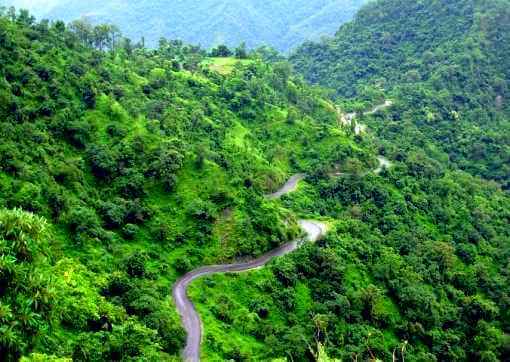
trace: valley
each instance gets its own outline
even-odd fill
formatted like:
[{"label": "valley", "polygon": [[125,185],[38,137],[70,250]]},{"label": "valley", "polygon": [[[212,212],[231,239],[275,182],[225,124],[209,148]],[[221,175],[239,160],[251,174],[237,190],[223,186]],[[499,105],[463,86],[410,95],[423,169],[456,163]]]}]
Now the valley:
[{"label": "valley", "polygon": [[39,19],[62,20],[69,22],[85,18],[96,24],[105,23],[116,24],[120,30],[134,41],[140,41],[142,36],[148,47],[157,47],[160,38],[177,39],[206,48],[226,43],[229,47],[235,47],[245,42],[250,49],[262,46],[269,46],[286,53],[306,40],[316,40],[325,35],[332,35],[341,24],[350,20],[366,0],[316,0],[312,2],[301,0],[281,0],[277,2],[261,2],[250,0],[239,1],[211,0],[201,1],[195,0],[179,1],[159,0],[148,3],[143,1],[95,0],[84,2],[76,0],[29,1],[9,0],[1,0],[0,6],[15,6],[19,8],[26,8],[37,15]]},{"label": "valley", "polygon": [[[8,362],[129,361],[507,361],[510,357],[510,118],[508,98],[510,81],[510,0],[378,1],[254,2],[248,0],[189,2],[54,1],[22,2],[35,12],[0,7],[0,360]],[[72,21],[85,14],[89,20]]]}]

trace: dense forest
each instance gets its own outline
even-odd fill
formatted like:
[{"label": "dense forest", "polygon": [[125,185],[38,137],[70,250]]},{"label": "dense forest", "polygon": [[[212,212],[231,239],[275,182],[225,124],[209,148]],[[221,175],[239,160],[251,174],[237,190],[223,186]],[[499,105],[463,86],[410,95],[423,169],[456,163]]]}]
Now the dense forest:
[{"label": "dense forest", "polygon": [[469,0],[426,1],[384,0],[370,3],[359,12],[354,21],[340,28],[335,37],[319,43],[306,43],[290,58],[297,72],[301,72],[309,81],[333,88],[341,99],[352,99],[344,106],[363,109],[363,102],[372,102],[383,97],[394,99],[396,104],[384,118],[379,118],[370,124],[381,138],[397,145],[404,151],[418,147],[438,161],[497,182],[510,189],[510,107],[509,96],[510,62],[510,2],[506,0],[473,1]]},{"label": "dense forest", "polygon": [[366,0],[289,0],[269,1],[247,0],[190,0],[182,1],[160,0],[145,1],[135,0],[122,1],[116,0],[92,0],[88,1],[74,0],[0,0],[0,5],[23,7],[35,12],[38,18],[47,18],[53,20],[73,21],[85,17],[94,23],[114,23],[130,38],[137,41],[143,36],[148,47],[156,47],[160,38],[179,39],[192,44],[199,44],[206,48],[224,43],[232,47],[245,42],[249,48],[268,45],[285,52],[299,45],[306,40],[318,40],[322,35],[333,35],[339,25],[350,20]]},{"label": "dense forest", "polygon": [[[367,174],[361,163],[347,164],[341,169],[350,173],[333,179],[329,167],[318,167],[295,194],[283,197],[282,205],[302,216],[329,220],[332,229],[324,239],[274,263],[267,269],[248,274],[209,277],[195,284],[192,292],[205,322],[204,356],[212,360],[270,360],[279,356],[295,361],[319,359],[316,345],[324,347],[330,357],[344,360],[475,361],[505,361],[510,359],[510,273],[510,200],[507,193],[510,174],[510,127],[507,96],[509,75],[508,1],[407,1],[385,0],[371,3],[361,10],[354,22],[343,25],[333,39],[303,45],[290,59],[295,69],[310,81],[332,89],[340,109],[354,113],[374,131],[373,147],[393,161],[393,166],[379,175]],[[393,106],[373,114],[363,112],[390,99]]]},{"label": "dense forest", "polygon": [[[373,163],[375,156],[338,126],[335,108],[316,91],[291,75],[289,64],[279,63],[269,66],[257,59],[207,58],[205,52],[177,41],[162,41],[158,50],[148,50],[122,38],[114,26],[101,25],[92,28],[85,23],[38,22],[27,12],[10,10],[0,16],[0,117],[1,121],[0,170],[0,356],[9,361],[35,353],[85,360],[168,360],[178,357],[184,335],[169,295],[176,277],[196,266],[259,254],[296,237],[298,230],[293,213],[265,199],[263,194],[276,188],[293,172],[309,172],[315,165],[340,163],[346,155]],[[212,53],[231,54],[229,49],[221,46]],[[241,58],[247,58],[242,48],[234,52]]]},{"label": "dense forest", "polygon": [[[190,295],[203,320],[203,361],[314,361],[318,360],[371,361],[504,361],[510,359],[510,197],[503,187],[508,180],[508,128],[507,81],[508,41],[501,27],[508,26],[506,1],[470,2],[457,0],[413,2],[386,0],[367,5],[353,23],[342,27],[335,37],[321,44],[306,43],[290,61],[308,79],[334,89],[311,86],[274,52],[219,46],[209,51],[174,40],[161,39],[156,50],[126,39],[115,25],[37,21],[26,11],[5,10],[0,18],[0,361],[178,361],[186,338],[171,296],[171,287],[180,276],[200,266],[248,259],[302,236],[297,219],[317,219],[329,225],[326,236],[270,263],[266,268],[242,274],[209,276],[191,284]],[[273,201],[265,197],[297,172],[307,175],[295,192]],[[343,112],[355,111],[357,120],[371,126],[365,133],[345,125]],[[464,153],[478,141],[492,146],[482,158]],[[381,50],[377,37],[390,28],[391,48]],[[391,160],[391,166],[374,173],[380,154]],[[372,113],[363,113],[390,98],[393,105]],[[473,18],[484,30],[477,38]],[[427,52],[434,53],[427,66],[423,63]],[[488,46],[494,47],[492,57],[484,57]],[[409,27],[401,34],[401,23]]]}]

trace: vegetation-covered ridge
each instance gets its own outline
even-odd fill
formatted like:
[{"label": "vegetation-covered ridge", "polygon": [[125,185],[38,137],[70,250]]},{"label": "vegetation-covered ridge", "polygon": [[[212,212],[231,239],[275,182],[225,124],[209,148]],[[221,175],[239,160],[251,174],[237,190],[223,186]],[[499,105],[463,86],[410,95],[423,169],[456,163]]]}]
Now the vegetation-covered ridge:
[{"label": "vegetation-covered ridge", "polygon": [[361,109],[369,103],[386,96],[395,100],[395,106],[384,116],[376,118],[370,125],[376,130],[379,137],[407,152],[418,147],[439,162],[496,181],[508,190],[510,178],[510,104],[509,100],[510,58],[510,2],[506,0],[473,1],[469,0],[425,1],[379,0],[367,4],[358,14],[353,22],[343,25],[333,38],[316,43],[306,43],[290,58],[295,68],[308,80],[334,89],[339,97],[352,99],[345,104],[354,109]]},{"label": "vegetation-covered ridge", "polygon": [[191,285],[191,297],[195,301],[205,325],[203,355],[206,360],[270,360],[283,356],[300,361],[331,357],[347,360],[468,361],[504,361],[510,357],[510,318],[509,314],[510,276],[510,198],[495,185],[460,171],[451,171],[422,153],[414,151],[401,160],[392,153],[393,167],[368,174],[356,162],[342,166],[354,171],[354,175],[317,168],[295,192],[283,197],[282,204],[296,213],[330,220],[331,230],[317,244],[305,246],[288,257],[276,260],[269,268],[244,275],[213,276]]},{"label": "vegetation-covered ridge", "polygon": [[84,17],[95,23],[114,23],[128,36],[137,41],[143,36],[147,46],[155,47],[162,36],[171,39],[181,39],[186,42],[209,48],[221,44],[236,46],[244,42],[251,48],[267,45],[282,51],[287,51],[301,44],[304,40],[318,39],[324,35],[332,35],[340,24],[352,19],[355,13],[366,0],[290,0],[268,1],[244,0],[191,0],[181,1],[163,0],[141,1],[93,0],[86,1],[76,0],[1,0],[0,5],[13,5],[31,10],[41,19],[64,20],[70,22]]},{"label": "vegetation-covered ridge", "polygon": [[[170,297],[170,286],[184,273],[200,265],[224,262],[238,258],[258,255],[296,237],[299,230],[293,213],[264,198],[294,172],[307,172],[319,165],[335,165],[351,158],[375,163],[375,155],[338,125],[334,108],[316,91],[293,76],[287,63],[268,65],[257,59],[229,60],[227,72],[213,70],[226,65],[218,59],[207,59],[205,52],[177,41],[161,41],[159,49],[150,51],[121,37],[115,27],[102,25],[92,28],[85,23],[37,22],[25,11],[16,14],[10,11],[0,16],[0,243],[0,354],[4,360],[63,358],[78,360],[178,360],[185,336]],[[226,48],[219,47],[214,55],[224,55]],[[241,47],[235,55],[246,58]]]},{"label": "vegetation-covered ridge", "polygon": [[[268,65],[238,47],[235,59],[222,59],[230,53],[224,46],[213,49],[214,60],[200,49],[164,39],[156,51],[134,45],[109,26],[90,27],[85,23],[37,22],[26,12],[0,15],[0,345],[0,356],[8,361],[67,360],[178,360],[185,338],[169,289],[179,277],[201,265],[229,263],[238,258],[250,259],[294,239],[299,232],[297,219],[327,219],[331,227],[326,237],[270,264],[267,268],[240,275],[217,275],[196,281],[189,290],[205,326],[202,355],[205,360],[314,360],[326,355],[344,360],[483,361],[509,360],[510,350],[510,198],[497,183],[477,178],[450,163],[436,141],[423,141],[401,93],[392,90],[368,93],[362,102],[338,100],[339,108],[322,98],[327,92],[305,85],[284,62]],[[293,192],[276,201],[264,198],[296,173],[308,175]],[[393,168],[376,173],[366,172],[376,168],[379,153],[391,160]],[[393,131],[406,137],[377,139],[368,130]],[[391,98],[393,105],[376,113],[362,111]],[[341,112],[353,110],[360,117],[347,128]],[[454,107],[456,99],[444,98],[445,106]],[[369,124],[364,133],[355,125]],[[407,2],[393,2],[405,10]],[[421,0],[423,6],[437,3]]]}]

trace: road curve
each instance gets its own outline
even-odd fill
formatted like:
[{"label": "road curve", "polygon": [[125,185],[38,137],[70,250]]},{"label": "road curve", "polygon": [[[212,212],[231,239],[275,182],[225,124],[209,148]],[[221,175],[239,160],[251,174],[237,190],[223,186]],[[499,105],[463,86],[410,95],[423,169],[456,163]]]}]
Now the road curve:
[{"label": "road curve", "polygon": [[379,163],[379,166],[373,171],[375,174],[379,174],[385,169],[389,169],[392,165],[392,164],[389,160],[382,156],[378,156],[377,159]]},{"label": "road curve", "polygon": [[273,193],[266,196],[267,198],[272,199],[277,199],[281,197],[286,194],[296,191],[298,186],[299,181],[301,181],[306,176],[303,174],[297,174],[292,176],[291,176],[287,182],[277,191]]},{"label": "road curve", "polygon": [[[250,261],[238,263],[221,265],[215,265],[202,267],[188,273],[176,282],[173,288],[173,298],[181,318],[184,328],[187,333],[186,347],[183,353],[183,357],[186,362],[198,362],[200,359],[200,347],[202,335],[202,329],[200,317],[193,304],[187,294],[187,289],[191,282],[201,277],[218,273],[232,273],[252,270],[263,266],[274,258],[288,254],[297,249],[300,245],[300,241],[292,241],[281,246],[257,258]],[[306,233],[308,241],[317,241],[326,231],[326,225],[319,222],[308,220],[300,220],[299,223],[301,227]]]},{"label": "road curve", "polygon": [[[357,114],[355,112],[342,114],[339,107],[337,107],[337,111],[340,115],[340,119],[341,123],[345,126],[352,126],[352,122],[355,122],[354,127],[354,131],[355,135],[360,135],[366,132],[367,128],[365,124],[358,123],[355,119]],[[393,103],[391,100],[387,100],[382,104],[374,106],[371,110],[364,112],[363,115],[371,115],[376,113],[393,105]]]},{"label": "road curve", "polygon": [[[181,277],[174,285],[172,291],[173,298],[185,330],[187,334],[186,346],[183,352],[183,357],[186,362],[200,362],[200,348],[202,336],[202,326],[200,317],[193,303],[189,298],[187,294],[187,289],[191,282],[201,277],[218,273],[234,273],[252,270],[263,266],[274,258],[285,255],[292,252],[298,248],[303,240],[297,240],[285,244],[257,258],[250,261],[230,264],[205,266],[194,270]],[[299,220],[299,224],[306,235],[306,240],[313,242],[316,241],[327,232],[327,226],[323,223],[311,220]],[[306,176],[303,174],[296,174],[291,177],[280,189],[273,193],[265,196],[269,199],[277,199],[286,194],[296,191],[299,183]],[[385,157],[378,157],[379,167],[372,171],[377,174],[381,173],[384,168],[388,168],[392,165]],[[375,107],[370,111],[364,113],[368,115],[392,105],[392,101],[387,101],[383,104]],[[354,121],[355,113],[344,115],[343,122],[350,122]],[[363,128],[359,128],[359,132],[363,132]],[[337,176],[344,175],[338,172]]]},{"label": "road curve", "polygon": [[[183,357],[186,362],[196,362],[200,361],[200,348],[202,336],[202,326],[200,317],[193,303],[189,298],[187,294],[187,289],[191,282],[201,277],[218,273],[232,273],[252,270],[263,266],[276,257],[282,256],[292,252],[299,247],[303,240],[297,240],[285,244],[257,258],[250,261],[231,264],[204,266],[190,272],[183,276],[174,284],[172,292],[173,298],[185,330],[187,334],[186,346],[183,352]],[[327,232],[327,226],[323,223],[317,221],[307,220],[300,220],[299,224],[306,235],[306,241],[316,241]],[[298,183],[305,175],[299,174],[291,177],[287,183],[279,190],[272,194],[266,196],[270,199],[275,199],[296,190]]]}]

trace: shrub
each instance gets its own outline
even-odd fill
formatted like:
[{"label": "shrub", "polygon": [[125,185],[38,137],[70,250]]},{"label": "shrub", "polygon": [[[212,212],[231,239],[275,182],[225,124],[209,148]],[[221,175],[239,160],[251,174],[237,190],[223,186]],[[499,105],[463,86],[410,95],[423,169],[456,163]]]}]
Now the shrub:
[{"label": "shrub", "polygon": [[114,186],[117,192],[123,196],[129,199],[135,199],[143,197],[146,193],[144,187],[146,181],[143,175],[134,169],[130,169],[125,175],[118,177],[115,181]]},{"label": "shrub", "polygon": [[127,210],[126,203],[122,198],[117,198],[112,201],[103,202],[100,207],[99,210],[100,215],[105,223],[105,226],[110,229],[114,229],[119,227],[123,225],[125,221],[127,214]]},{"label": "shrub", "polygon": [[98,218],[94,210],[86,207],[79,206],[71,209],[68,213],[66,217],[66,221],[68,225],[70,230],[75,238],[75,241],[81,243],[86,240],[85,236],[92,238],[97,238],[101,235],[102,229]]},{"label": "shrub", "polygon": [[138,226],[132,224],[128,224],[124,226],[122,230],[122,234],[126,239],[131,240],[135,237],[139,230]]},{"label": "shrub", "polygon": [[105,147],[95,146],[90,148],[88,152],[89,158],[91,165],[93,174],[100,179],[105,180],[114,177],[117,173],[117,155],[111,150]]},{"label": "shrub", "polygon": [[126,270],[127,273],[132,277],[142,277],[144,276],[146,272],[145,265],[146,258],[144,254],[137,252],[132,255],[127,259],[125,264]]}]

